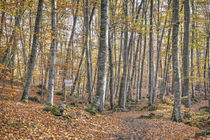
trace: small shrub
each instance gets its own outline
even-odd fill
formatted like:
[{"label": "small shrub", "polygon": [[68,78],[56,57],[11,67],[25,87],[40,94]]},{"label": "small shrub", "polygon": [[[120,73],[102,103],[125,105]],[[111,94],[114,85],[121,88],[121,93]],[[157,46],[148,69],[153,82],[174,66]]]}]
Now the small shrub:
[{"label": "small shrub", "polygon": [[29,97],[28,99],[34,102],[38,102],[39,103],[40,102],[36,96],[34,97]]}]

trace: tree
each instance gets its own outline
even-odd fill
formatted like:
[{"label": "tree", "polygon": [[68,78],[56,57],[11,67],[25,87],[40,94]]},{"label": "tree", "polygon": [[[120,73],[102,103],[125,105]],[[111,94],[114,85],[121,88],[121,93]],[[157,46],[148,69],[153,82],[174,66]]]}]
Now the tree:
[{"label": "tree", "polygon": [[89,7],[88,9],[89,4],[88,0],[86,0],[85,3],[84,21],[85,27],[85,36],[86,56],[87,72],[87,79],[88,79],[87,83],[87,87],[89,95],[89,103],[92,103],[93,102],[93,98],[92,83],[92,79],[91,64],[90,52],[89,43],[89,36],[88,38],[89,30],[89,10],[88,12]]},{"label": "tree", "polygon": [[172,91],[174,95],[174,104],[172,116],[172,121],[176,121],[178,122],[182,121],[181,116],[181,83],[180,74],[179,57],[179,47],[178,43],[179,31],[179,0],[173,0],[173,18],[172,22],[173,24],[172,41],[172,57],[173,75],[173,83],[172,81],[173,87]]},{"label": "tree", "polygon": [[51,55],[49,73],[48,91],[48,97],[47,101],[52,105],[53,105],[54,87],[55,83],[55,70],[56,66],[55,68],[56,60],[56,0],[52,0],[51,2],[52,6],[52,13],[51,17],[52,23],[51,22],[52,29],[51,38],[52,36],[52,41],[50,51],[51,51]]},{"label": "tree", "polygon": [[100,44],[98,54],[98,76],[97,80],[96,95],[96,102],[95,104],[100,113],[104,111],[105,89],[106,87],[106,70],[107,58],[108,40],[108,21],[109,17],[108,13],[109,5],[109,0],[101,0],[101,17],[100,34]]},{"label": "tree", "polygon": [[149,82],[148,89],[149,101],[149,105],[153,104],[152,100],[153,96],[152,98],[153,84],[154,70],[153,59],[153,55],[154,51],[153,46],[153,0],[151,0],[150,3],[150,34],[149,49]]},{"label": "tree", "polygon": [[182,96],[188,96],[187,106],[190,108],[190,102],[189,85],[189,36],[190,28],[189,30],[190,24],[190,11],[189,0],[185,0],[184,3],[184,38],[183,55],[182,62],[183,74],[183,78],[184,78],[182,86]]},{"label": "tree", "polygon": [[39,0],[38,8],[37,13],[35,24],[34,31],[32,47],[32,49],[29,61],[28,66],[26,77],[24,89],[23,94],[21,100],[25,100],[27,102],[28,100],[29,92],[31,85],[32,78],[35,65],[37,52],[37,49],[39,37],[38,35],[40,31],[40,26],[42,19],[42,14],[43,4],[44,0]]},{"label": "tree", "polygon": [[[124,41],[123,56],[123,72],[120,85],[119,101],[118,103],[119,107],[125,109],[126,98],[127,94],[126,92],[127,76],[127,69],[128,53],[128,46],[127,48],[128,42],[128,26],[125,26],[124,37]],[[128,3],[127,5],[128,1],[126,0],[124,0],[124,9],[123,9],[125,16],[126,19],[128,15]]]}]

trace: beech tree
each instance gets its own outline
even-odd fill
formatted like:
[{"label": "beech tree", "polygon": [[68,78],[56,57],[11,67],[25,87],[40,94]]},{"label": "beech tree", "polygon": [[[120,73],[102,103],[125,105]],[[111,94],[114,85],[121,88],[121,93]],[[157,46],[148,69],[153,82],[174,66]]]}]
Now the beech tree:
[{"label": "beech tree", "polygon": [[108,41],[108,28],[109,20],[108,22],[109,17],[108,13],[109,5],[109,0],[101,0],[101,17],[100,34],[100,44],[98,54],[98,76],[97,81],[96,96],[96,100],[95,104],[97,108],[100,112],[103,112],[104,110],[105,92],[106,84],[106,72],[107,66],[106,68],[107,63],[107,59]]},{"label": "beech tree", "polygon": [[35,65],[37,54],[37,50],[39,37],[38,35],[40,31],[40,26],[42,19],[42,14],[43,4],[44,0],[39,0],[39,2],[37,12],[35,23],[33,39],[32,48],[30,57],[29,61],[28,66],[25,83],[24,89],[23,93],[22,98],[21,100],[25,100],[27,102],[28,100],[29,92],[31,85],[32,78]]},{"label": "beech tree", "polygon": [[172,56],[173,74],[173,83],[172,81],[173,87],[172,91],[174,95],[174,104],[172,116],[172,121],[176,121],[178,122],[182,121],[181,116],[181,82],[180,73],[179,56],[179,46],[178,42],[179,34],[179,23],[180,25],[179,16],[179,0],[173,0],[173,18],[172,22],[173,24],[172,41]]},{"label": "beech tree", "polygon": [[50,47],[51,52],[50,67],[49,72],[48,93],[48,104],[49,102],[52,106],[53,104],[54,89],[55,83],[55,72],[56,56],[56,0],[53,0],[51,1],[52,5],[52,12],[51,16],[52,20],[51,27],[52,25],[52,36],[51,34],[52,39],[51,48]]}]

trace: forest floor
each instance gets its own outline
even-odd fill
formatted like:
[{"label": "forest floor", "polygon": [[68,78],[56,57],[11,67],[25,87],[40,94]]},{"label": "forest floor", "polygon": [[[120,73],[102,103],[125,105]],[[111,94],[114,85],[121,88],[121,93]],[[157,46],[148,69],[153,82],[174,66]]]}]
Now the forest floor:
[{"label": "forest floor", "polygon": [[[190,112],[183,105],[182,108],[183,122],[179,123],[170,121],[170,119],[173,107],[173,97],[171,96],[167,97],[164,104],[157,100],[154,106],[147,106],[147,100],[141,101],[138,104],[134,103],[129,103],[127,106],[128,110],[126,112],[116,109],[115,112],[108,110],[108,103],[105,104],[106,111],[104,115],[98,113],[94,114],[88,112],[89,105],[85,103],[85,99],[77,98],[73,97],[68,100],[67,105],[62,116],[57,116],[53,115],[52,111],[44,111],[47,105],[42,105],[39,103],[40,97],[37,93],[40,89],[36,87],[32,87],[30,94],[31,100],[27,104],[19,101],[22,94],[22,85],[16,85],[13,90],[9,86],[9,84],[5,84],[2,91],[3,86],[0,87],[0,139],[60,139],[114,139],[149,140],[174,140],[197,139],[210,140],[210,136],[206,135],[207,129],[209,134],[210,124],[210,117],[209,112],[206,112],[205,106],[209,105],[207,101],[200,98],[193,102],[192,109]],[[55,94],[55,104],[59,105],[63,97]],[[38,100],[32,100],[37,98]]]}]

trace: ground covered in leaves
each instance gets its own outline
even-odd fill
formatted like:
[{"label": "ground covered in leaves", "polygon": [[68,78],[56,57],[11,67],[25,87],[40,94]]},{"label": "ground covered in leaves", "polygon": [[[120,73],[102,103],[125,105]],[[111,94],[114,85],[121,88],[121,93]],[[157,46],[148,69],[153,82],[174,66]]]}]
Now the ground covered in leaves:
[{"label": "ground covered in leaves", "polygon": [[90,114],[82,109],[78,108],[71,107],[67,107],[63,115],[63,117],[59,116],[55,116],[50,112],[43,111],[44,106],[40,105],[36,103],[25,104],[20,102],[8,101],[1,101],[0,104],[1,111],[0,112],[0,138],[7,139],[15,139],[13,138],[20,139],[22,138],[27,139],[47,139],[51,138],[58,139],[69,139],[73,138],[84,139],[109,139],[109,136],[115,134],[123,132],[121,128],[122,128],[123,121],[112,117],[98,114],[94,116],[90,115]]},{"label": "ground covered in leaves", "polygon": [[[91,106],[84,103],[81,99],[71,100],[68,101],[62,116],[57,116],[53,115],[52,111],[46,111],[46,105],[40,105],[40,97],[36,92],[40,89],[32,88],[30,98],[31,99],[28,104],[19,101],[21,96],[22,90],[19,85],[13,90],[8,89],[10,88],[5,87],[0,94],[1,95],[0,102],[0,139],[67,139],[111,139],[152,140],[160,139],[164,140],[201,139],[206,140],[210,139],[210,135],[203,135],[203,132],[209,128],[209,122],[210,115],[207,111],[200,109],[208,104],[208,102],[204,100],[200,100],[192,105],[192,110],[190,111],[183,106],[182,107],[183,122],[181,123],[172,122],[170,119],[173,107],[173,101],[172,97],[167,97],[164,104],[158,100],[154,106],[148,106],[146,99],[137,104],[133,103],[128,104],[126,112],[121,112],[121,110],[116,110],[115,112],[105,111],[106,115],[98,114],[99,113],[93,114],[86,109]],[[61,95],[55,95],[55,104],[58,106],[62,99]],[[12,98],[10,93],[11,91],[12,91]]]}]

